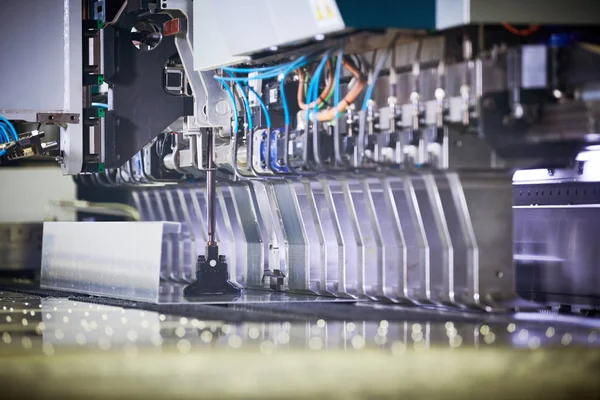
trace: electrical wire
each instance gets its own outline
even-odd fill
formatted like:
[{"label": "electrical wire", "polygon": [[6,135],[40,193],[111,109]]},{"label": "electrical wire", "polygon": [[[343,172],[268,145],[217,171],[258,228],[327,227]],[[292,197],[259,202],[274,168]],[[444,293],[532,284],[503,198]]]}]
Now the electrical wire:
[{"label": "electrical wire", "polygon": [[[327,60],[328,75],[326,82],[326,86],[322,92],[316,100],[317,105],[322,107],[326,101],[328,96],[332,95],[332,91],[334,82],[333,69],[331,60]],[[313,107],[313,104],[307,100],[305,104],[304,100],[303,91],[305,79],[305,75],[301,69],[298,69],[298,73],[299,83],[297,97],[298,102],[298,106],[303,110],[307,110]]]},{"label": "electrical wire", "polygon": [[[320,110],[327,105],[330,104],[331,100],[333,97],[333,90],[330,90],[326,97],[325,97],[324,101],[318,104],[318,109]],[[299,90],[303,88],[303,91],[305,97],[307,93],[308,83],[303,82],[300,86],[299,84]],[[310,81],[310,75],[308,75],[309,79]],[[302,71],[301,69],[298,71]]]},{"label": "electrical wire", "polygon": [[376,82],[383,67],[387,61],[391,53],[391,49],[387,49],[382,57],[378,61],[376,66],[373,72],[372,80],[369,85],[366,92],[362,107],[362,110],[366,110],[368,106],[368,103],[372,96],[375,86]]},{"label": "electrical wire", "polygon": [[[318,108],[318,89],[321,78],[321,76],[326,64],[329,65],[329,71],[332,72],[330,57],[330,53],[328,50],[317,67],[309,85],[307,97],[308,106],[312,108],[313,124],[313,144],[312,148],[313,152],[313,158],[317,165],[322,165],[322,159],[320,153],[318,130],[318,122],[317,118]],[[307,121],[304,138],[303,154],[304,162],[306,163],[308,159],[308,123],[310,116],[310,110],[307,110],[306,117]],[[330,83],[329,86],[333,87],[333,79],[329,79]]]},{"label": "electrical wire", "polygon": [[340,83],[341,77],[341,73],[343,54],[343,47],[338,50],[334,79],[334,88],[333,92],[334,100],[334,108],[337,109],[339,105],[340,101],[341,81]]},{"label": "electrical wire", "polygon": [[20,140],[19,139],[17,132],[12,123],[5,118],[1,116],[0,117],[0,124],[3,123],[7,126],[10,133],[12,133],[13,139],[16,141]]},{"label": "electrical wire", "polygon": [[519,29],[510,24],[505,22],[506,23],[502,23],[502,26],[508,31],[516,35],[521,36],[527,36],[531,35],[539,30],[542,27],[539,25],[533,25],[527,28],[523,29]]},{"label": "electrical wire", "polygon": [[[337,110],[339,106],[340,101],[341,83],[341,76],[342,62],[344,54],[343,44],[338,51],[334,79],[335,83],[334,84],[333,97],[334,95],[334,109]],[[341,157],[340,140],[340,116],[337,112],[335,118],[334,132],[333,137],[334,135],[334,160],[337,167],[344,162]]]},{"label": "electrical wire", "polygon": [[[305,64],[307,57],[306,55],[300,57],[292,63],[287,64],[283,64],[273,69],[267,70],[265,73],[256,75],[251,77],[233,77],[228,78],[215,75],[215,79],[220,79],[224,81],[239,81],[246,82],[252,80],[256,80],[274,78],[278,77],[283,74],[289,73],[289,71],[296,69]],[[251,69],[246,69],[250,72],[256,72],[255,70]]]},{"label": "electrical wire", "polygon": [[317,116],[318,121],[322,122],[334,119],[338,113],[344,112],[349,105],[353,103],[362,91],[366,83],[365,77],[356,67],[349,58],[345,57],[342,60],[342,65],[351,72],[357,82],[339,103],[337,107],[335,107],[320,111]]},{"label": "electrical wire", "polygon": [[270,113],[264,101],[260,95],[250,86],[248,86],[248,89],[254,94],[258,101],[262,109],[265,116],[265,120],[266,126],[268,131],[270,131],[271,125]]},{"label": "electrical wire", "polygon": [[[265,73],[260,73],[251,77],[224,77],[217,75],[213,76],[222,83],[230,81],[239,82],[248,82],[251,80],[257,80],[273,78],[280,78],[280,88],[283,108],[284,112],[285,124],[289,126],[290,120],[289,109],[284,91],[284,87],[287,75],[294,70],[303,66],[309,62],[310,57],[306,55],[303,55],[291,63],[280,65],[276,67],[259,70],[257,71],[259,72],[263,71]],[[225,71],[230,71],[240,70],[246,72],[256,72],[256,69],[248,68],[234,68],[226,67]]]},{"label": "electrical wire", "polygon": [[7,143],[11,142],[11,140],[10,138],[9,133],[4,125],[0,123],[0,140],[2,140],[2,143]]},{"label": "electrical wire", "polygon": [[[244,89],[244,85],[242,83],[238,83],[238,86],[240,90],[242,96],[242,100],[245,108],[248,121],[248,128],[251,132],[254,129],[253,124],[252,111],[250,107],[247,95]],[[225,72],[231,77],[235,77],[232,72],[226,71]]]},{"label": "electrical wire", "polygon": [[[329,60],[330,53],[328,50],[319,64],[316,69],[310,82],[308,89],[307,97],[308,107],[312,108],[314,114],[316,117],[318,101],[316,98],[313,102],[313,97],[317,97],[318,89],[319,84],[322,72],[326,64]],[[308,123],[310,116],[310,108],[306,114],[306,119]],[[333,86],[333,79],[331,79],[331,89]]]},{"label": "electrical wire", "polygon": [[280,83],[280,96],[282,100],[282,103],[284,114],[285,127],[289,127],[290,123],[290,117],[289,108],[287,103],[287,99],[285,93],[285,83],[287,75],[296,69],[304,65],[305,65],[306,56],[301,63],[295,63],[291,65],[283,72]]},{"label": "electrical wire", "polygon": [[103,103],[98,103],[95,102],[91,103],[92,107],[96,107],[105,109],[109,109],[109,107],[108,105]]},{"label": "electrical wire", "polygon": [[0,153],[0,157],[4,157],[7,153],[8,152],[4,149],[5,150],[1,150]]}]

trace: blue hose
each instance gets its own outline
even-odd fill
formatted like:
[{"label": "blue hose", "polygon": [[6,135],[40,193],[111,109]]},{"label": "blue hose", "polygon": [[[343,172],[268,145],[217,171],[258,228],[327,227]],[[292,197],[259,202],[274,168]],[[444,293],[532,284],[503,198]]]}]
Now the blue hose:
[{"label": "blue hose", "polygon": [[343,47],[338,52],[336,64],[334,88],[334,107],[336,111],[337,116],[337,111],[340,100],[340,85],[341,73],[343,54]]},{"label": "blue hose", "polygon": [[4,125],[0,123],[0,137],[1,143],[7,143],[11,142],[11,140],[8,132]]},{"label": "blue hose", "polygon": [[12,135],[15,141],[18,141],[19,139],[17,132],[12,123],[5,118],[1,116],[0,117],[0,123],[4,123],[8,128]]},{"label": "blue hose", "polygon": [[265,115],[266,126],[268,131],[270,131],[271,125],[270,113],[264,101],[258,93],[250,86],[248,86],[248,88],[255,96],[258,100],[263,111]]},{"label": "blue hose", "polygon": [[[318,97],[318,88],[320,81],[322,72],[330,56],[330,52],[328,51],[323,58],[317,67],[309,85],[307,93],[307,106],[314,102],[313,109],[313,117],[315,116],[318,109],[317,101]],[[307,110],[306,118],[307,122],[310,120],[310,110]]]},{"label": "blue hose", "polygon": [[[247,82],[251,80],[257,80],[264,79],[275,78],[282,74],[287,75],[291,71],[299,67],[304,63],[308,56],[302,56],[298,58],[298,59],[291,63],[282,65],[277,68],[268,71],[262,74],[257,75],[250,78],[248,77],[230,77],[228,78],[215,75],[215,79],[220,79],[224,81],[236,81]],[[241,69],[250,72],[261,72],[254,69]],[[225,67],[224,70],[230,72],[236,72],[231,68]]]}]

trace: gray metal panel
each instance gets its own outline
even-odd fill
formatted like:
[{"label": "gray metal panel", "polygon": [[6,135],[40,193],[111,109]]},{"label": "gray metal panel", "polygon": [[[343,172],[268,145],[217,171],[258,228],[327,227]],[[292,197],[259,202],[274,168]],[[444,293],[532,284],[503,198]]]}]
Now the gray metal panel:
[{"label": "gray metal panel", "polygon": [[566,1],[530,0],[471,0],[471,7],[470,14],[472,22],[504,22],[530,24],[594,24],[600,22],[600,3],[596,0],[572,0]]},{"label": "gray metal panel", "polygon": [[[82,110],[82,17],[81,0],[25,0],[13,1],[3,0],[0,4],[0,24],[2,32],[0,39],[0,54],[4,55],[0,66],[0,114],[9,119],[36,121],[37,113],[47,112],[81,114]],[[75,174],[81,171],[82,159],[82,142],[81,125],[71,124],[61,134],[61,149],[64,153],[63,174]]]},{"label": "gray metal panel", "polygon": [[[259,49],[267,48],[276,44],[277,38],[274,25],[269,10],[269,4],[268,0],[245,1],[231,0],[212,0],[212,7],[216,12],[214,16],[219,22],[222,34],[227,38],[227,47],[232,54],[242,54]],[[296,2],[290,5],[289,12],[296,13]],[[283,1],[285,4],[290,2]]]},{"label": "gray metal panel", "polygon": [[551,1],[543,0],[437,0],[436,19],[436,29],[443,29],[468,24],[490,23],[495,24],[506,22],[514,24],[596,24],[600,23],[600,2],[592,0]]},{"label": "gray metal panel", "polygon": [[81,20],[81,1],[49,0],[31,0],[9,1],[0,1],[0,24],[2,31],[0,38],[0,52],[3,56],[3,61],[0,65],[0,80],[2,88],[0,92],[0,112],[7,118],[19,118],[35,121],[37,112],[81,113],[81,62],[82,33]]},{"label": "gray metal panel", "polygon": [[[222,65],[226,65],[242,61],[244,57],[234,57],[228,48],[226,37],[222,32],[222,26],[216,17],[218,14],[218,7],[213,5],[212,0],[196,0],[193,4],[193,35],[194,65],[194,70],[204,70],[213,69]],[[211,38],[208,41],[207,36]]]},{"label": "gray metal panel", "polygon": [[[227,0],[202,0],[194,2],[194,69],[205,70],[242,60],[236,56],[247,55],[276,46],[288,45],[294,42],[311,39],[320,34],[325,34],[343,30],[345,26],[334,0],[261,0],[249,1]],[[331,12],[326,17],[320,18],[317,9],[325,7]]]},{"label": "gray metal panel", "polygon": [[436,27],[439,29],[444,29],[448,27],[466,24],[470,19],[470,6],[471,0],[437,0],[436,13]]}]

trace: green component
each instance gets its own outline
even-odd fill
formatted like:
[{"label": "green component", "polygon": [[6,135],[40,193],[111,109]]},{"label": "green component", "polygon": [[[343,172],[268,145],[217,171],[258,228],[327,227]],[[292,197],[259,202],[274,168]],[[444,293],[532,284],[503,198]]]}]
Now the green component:
[{"label": "green component", "polygon": [[104,118],[105,116],[105,110],[102,108],[98,108],[98,117],[100,118]]},{"label": "green component", "polygon": [[99,163],[98,166],[98,172],[100,173],[104,173],[105,171],[105,164],[103,163]]},{"label": "green component", "polygon": [[104,28],[104,24],[103,21],[99,20],[97,20],[97,27],[98,29],[102,29]]},{"label": "green component", "polygon": [[104,82],[104,76],[102,75],[98,75],[97,79],[98,85],[102,85]]}]

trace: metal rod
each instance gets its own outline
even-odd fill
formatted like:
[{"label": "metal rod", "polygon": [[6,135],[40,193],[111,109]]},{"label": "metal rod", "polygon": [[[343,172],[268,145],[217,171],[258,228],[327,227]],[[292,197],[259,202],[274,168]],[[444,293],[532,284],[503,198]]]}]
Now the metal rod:
[{"label": "metal rod", "polygon": [[213,142],[213,134],[212,129],[209,129],[207,135],[207,183],[207,211],[208,237],[207,246],[212,247],[217,245],[215,238],[215,219],[216,179],[216,172],[213,160],[214,155]]}]

